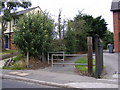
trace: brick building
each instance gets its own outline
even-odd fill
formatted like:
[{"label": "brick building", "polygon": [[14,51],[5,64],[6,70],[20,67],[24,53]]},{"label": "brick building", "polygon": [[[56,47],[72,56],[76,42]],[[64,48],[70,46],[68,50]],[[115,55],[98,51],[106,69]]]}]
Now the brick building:
[{"label": "brick building", "polygon": [[114,33],[114,45],[115,51],[116,53],[120,52],[120,0],[113,0],[112,2],[111,9],[112,13],[113,11],[113,19]]}]

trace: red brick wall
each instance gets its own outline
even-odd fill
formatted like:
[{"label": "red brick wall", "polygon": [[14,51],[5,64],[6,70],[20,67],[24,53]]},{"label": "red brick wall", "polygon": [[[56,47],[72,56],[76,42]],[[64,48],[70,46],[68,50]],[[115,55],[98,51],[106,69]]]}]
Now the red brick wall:
[{"label": "red brick wall", "polygon": [[116,53],[120,52],[120,43],[119,39],[120,25],[120,19],[118,19],[118,11],[114,11],[113,13],[113,17],[114,31],[114,45],[115,51]]},{"label": "red brick wall", "polygon": [[14,43],[13,42],[13,33],[10,33],[9,42],[9,49],[15,50],[16,49],[17,49]]}]

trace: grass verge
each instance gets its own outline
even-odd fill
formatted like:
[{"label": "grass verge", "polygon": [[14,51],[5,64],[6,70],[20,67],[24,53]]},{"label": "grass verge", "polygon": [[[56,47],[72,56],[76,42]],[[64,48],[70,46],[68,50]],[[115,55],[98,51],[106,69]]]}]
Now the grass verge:
[{"label": "grass verge", "polygon": [[[79,65],[75,65],[76,70],[82,75],[86,75],[89,76],[88,71],[88,66]],[[74,62],[76,63],[87,64],[88,62],[88,58],[87,57],[83,57]],[[95,66],[93,66],[93,73],[95,73]],[[93,64],[95,64],[95,59],[93,59]],[[93,77],[93,74],[92,75]],[[90,74],[90,76],[91,76],[91,75]]]},{"label": "grass verge", "polygon": [[25,65],[19,63],[15,63],[15,64],[11,66],[3,67],[3,69],[14,70],[22,70],[26,69]]},{"label": "grass verge", "polygon": [[19,50],[2,50],[4,51],[0,52],[0,55],[13,53],[17,52]]}]

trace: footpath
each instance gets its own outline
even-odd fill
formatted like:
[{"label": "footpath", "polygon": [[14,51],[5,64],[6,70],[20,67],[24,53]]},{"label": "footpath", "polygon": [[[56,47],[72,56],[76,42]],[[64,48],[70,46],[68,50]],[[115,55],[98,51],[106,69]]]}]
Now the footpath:
[{"label": "footpath", "polygon": [[[93,77],[82,76],[75,72],[74,66],[69,65],[65,65],[64,67],[61,65],[55,65],[52,67],[48,67],[44,69],[32,70],[2,70],[2,74],[1,72],[0,77],[3,79],[8,79],[19,80],[29,82],[41,84],[55,86],[63,88],[113,88],[114,90],[118,90],[114,88],[118,88],[118,70],[118,54],[114,53],[113,54],[105,53],[104,54],[104,63],[106,66],[106,72],[107,72],[105,76],[101,79],[97,79]],[[70,60],[66,60],[67,63],[73,62],[84,55],[82,55],[78,57],[74,57]]]}]

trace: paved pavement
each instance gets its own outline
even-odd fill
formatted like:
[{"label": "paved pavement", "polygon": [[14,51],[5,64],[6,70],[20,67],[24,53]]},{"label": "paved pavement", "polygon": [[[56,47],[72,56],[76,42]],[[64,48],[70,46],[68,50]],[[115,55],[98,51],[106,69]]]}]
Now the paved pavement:
[{"label": "paved pavement", "polygon": [[[106,67],[106,71],[108,71],[109,75],[108,75],[109,77],[101,79],[96,79],[92,77],[82,76],[81,76],[74,71],[74,66],[67,66],[69,65],[64,66],[64,67],[60,65],[58,67],[58,65],[53,67],[49,67],[44,69],[32,70],[3,70],[3,74],[5,75],[14,76],[11,78],[17,77],[16,79],[28,80],[29,81],[33,80],[33,81],[41,83],[40,81],[45,81],[43,82],[49,84],[51,83],[57,85],[63,86],[64,85],[76,88],[118,88],[118,78],[114,77],[116,78],[113,77],[113,72],[119,69],[115,68],[114,68],[117,64],[116,62],[115,65],[111,65],[115,63],[113,62],[107,64],[106,62],[111,59],[111,61],[114,59],[118,59],[116,54],[111,54],[105,53],[104,55],[104,59],[105,65],[107,65],[110,67]],[[75,57],[73,58],[69,61],[67,62],[72,62],[81,57]],[[112,71],[109,74],[109,72],[111,69]],[[14,72],[15,73],[10,73],[10,72]],[[112,78],[110,77],[112,76]],[[28,74],[25,74],[26,73]],[[112,75],[111,74],[112,72]],[[21,76],[22,75],[24,76]]]},{"label": "paved pavement", "polygon": [[[44,69],[45,71],[54,72],[60,73],[71,74],[78,75],[78,73],[76,73],[75,66],[73,65],[67,65],[69,64],[62,66],[64,65],[53,65],[53,67],[47,67]],[[73,63],[78,59],[87,55],[85,54],[82,55],[77,57],[73,57],[69,58],[63,62],[66,63]],[[60,61],[57,63],[61,62],[59,63],[64,63],[62,62],[64,61]]]}]

